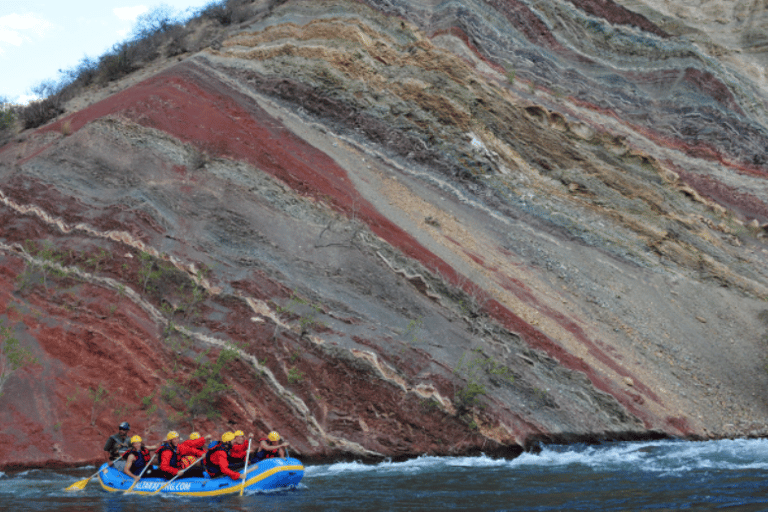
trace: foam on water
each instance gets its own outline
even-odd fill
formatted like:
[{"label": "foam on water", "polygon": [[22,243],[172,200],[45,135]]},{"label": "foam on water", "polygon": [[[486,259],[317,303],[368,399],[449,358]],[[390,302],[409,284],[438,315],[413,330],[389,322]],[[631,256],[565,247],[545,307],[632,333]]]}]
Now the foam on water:
[{"label": "foam on water", "polygon": [[768,440],[723,440],[706,442],[685,442],[667,441],[632,443],[614,443],[595,446],[553,446],[545,447],[540,454],[524,454],[511,462],[513,466],[565,467],[573,465],[585,466],[596,471],[619,471],[665,473],[671,475],[681,475],[689,471],[710,469],[729,470],[768,469]]},{"label": "foam on water", "polygon": [[514,459],[497,459],[484,455],[473,457],[443,457],[423,456],[403,462],[386,461],[375,464],[367,464],[360,462],[341,462],[328,465],[306,467],[305,473],[308,478],[351,473],[363,473],[368,472],[414,474],[442,470],[446,468],[504,468],[515,469],[538,468],[542,470],[556,468],[566,469],[572,466],[581,466],[597,471],[617,471],[658,473],[681,476],[689,471],[710,469],[725,470],[768,470],[768,440],[723,440],[721,441],[695,442],[669,441],[609,443],[593,446],[583,445],[545,446],[540,453],[525,453]]},{"label": "foam on water", "polygon": [[439,470],[449,467],[481,468],[507,466],[511,462],[506,459],[495,459],[485,455],[470,457],[440,457],[423,455],[414,459],[401,462],[386,461],[374,464],[367,464],[360,462],[340,462],[325,466],[309,466],[305,468],[305,476],[310,477],[327,476],[336,474],[369,472],[386,473],[396,473],[413,474]]}]

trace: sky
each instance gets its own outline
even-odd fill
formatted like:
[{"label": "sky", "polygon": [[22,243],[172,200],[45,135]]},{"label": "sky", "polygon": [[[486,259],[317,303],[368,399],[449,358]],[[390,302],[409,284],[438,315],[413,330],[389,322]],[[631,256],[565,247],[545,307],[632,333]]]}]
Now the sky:
[{"label": "sky", "polygon": [[138,16],[162,5],[167,6],[180,14],[191,13],[213,0],[0,0],[0,97],[14,103],[24,103],[35,97],[31,89],[45,80],[59,80],[59,71],[74,68],[84,57],[97,58],[107,52],[114,44],[126,40],[130,33]]}]

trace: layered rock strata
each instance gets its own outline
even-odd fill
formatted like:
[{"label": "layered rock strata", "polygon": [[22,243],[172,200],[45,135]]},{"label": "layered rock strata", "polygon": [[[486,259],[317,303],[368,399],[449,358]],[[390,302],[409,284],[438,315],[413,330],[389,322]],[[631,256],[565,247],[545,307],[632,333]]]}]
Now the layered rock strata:
[{"label": "layered rock strata", "polygon": [[751,35],[748,57],[738,57],[734,45],[722,60],[710,49],[726,43],[721,31],[702,49],[705,25],[675,13],[669,2],[489,1],[390,1],[254,2],[252,16],[236,27],[222,29],[217,44],[130,75],[110,91],[73,101],[67,114],[35,131],[25,132],[0,149],[0,319],[39,362],[14,374],[3,387],[1,455],[7,467],[80,464],[100,457],[102,440],[125,418],[146,439],[174,429],[280,431],[302,458],[404,457],[422,454],[490,453],[513,455],[542,441],[764,435],[765,340],[768,322],[765,83],[755,71],[739,69],[738,62],[761,62],[760,46]]}]

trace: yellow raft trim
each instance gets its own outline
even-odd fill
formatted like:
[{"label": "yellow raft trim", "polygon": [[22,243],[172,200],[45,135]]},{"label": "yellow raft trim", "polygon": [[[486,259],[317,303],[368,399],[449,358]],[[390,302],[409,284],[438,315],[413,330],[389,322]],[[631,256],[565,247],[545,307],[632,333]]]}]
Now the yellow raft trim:
[{"label": "yellow raft trim", "polygon": [[[186,496],[204,497],[224,495],[225,494],[239,493],[243,481],[233,486],[210,491],[187,491],[160,493],[161,494],[176,494]],[[304,471],[304,465],[294,465],[292,466],[277,466],[246,480],[245,485],[246,491],[249,486],[270,476],[276,473],[284,471]],[[125,492],[125,490],[107,486],[99,477],[99,481],[103,489],[110,492]],[[149,495],[155,494],[155,490],[148,491],[131,491],[130,494]],[[216,480],[207,480],[211,482]]]}]

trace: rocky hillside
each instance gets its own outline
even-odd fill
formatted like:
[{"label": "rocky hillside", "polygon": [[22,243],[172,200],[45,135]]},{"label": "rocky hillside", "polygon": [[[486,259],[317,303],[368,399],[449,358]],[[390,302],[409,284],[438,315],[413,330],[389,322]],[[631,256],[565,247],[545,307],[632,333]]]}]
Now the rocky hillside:
[{"label": "rocky hillside", "polygon": [[200,18],[130,73],[105,85],[93,84],[63,105],[65,112],[41,127],[19,131],[0,150],[0,319],[5,343],[14,340],[37,359],[8,375],[0,399],[0,461],[6,467],[76,465],[103,458],[102,444],[122,420],[151,443],[168,431],[278,430],[305,460],[475,453],[513,455],[538,443],[675,436],[694,438],[766,435],[768,374],[768,154],[768,15],[753,2],[630,0],[392,0],[238,1],[235,19]]}]

